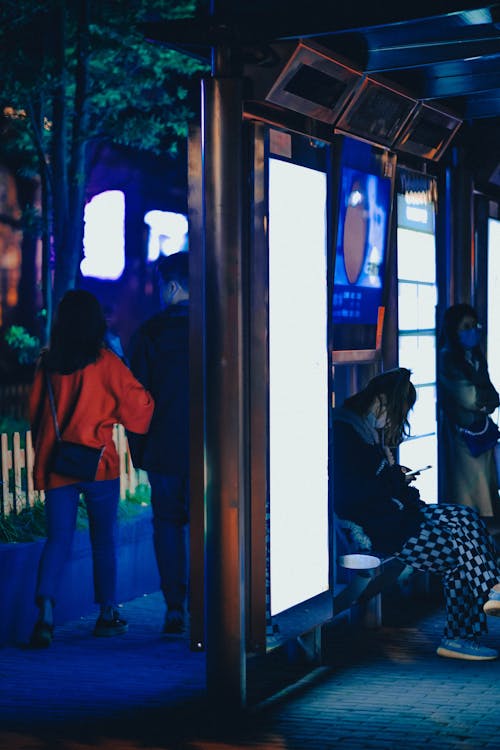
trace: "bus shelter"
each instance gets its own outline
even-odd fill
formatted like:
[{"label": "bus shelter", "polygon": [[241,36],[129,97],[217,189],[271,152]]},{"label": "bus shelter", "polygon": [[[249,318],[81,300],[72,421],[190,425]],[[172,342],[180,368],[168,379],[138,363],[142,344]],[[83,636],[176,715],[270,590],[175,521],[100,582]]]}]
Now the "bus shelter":
[{"label": "bus shelter", "polygon": [[[234,39],[223,24],[213,23],[212,72],[201,84],[201,122],[191,130],[189,145],[189,195],[191,318],[191,648],[207,650],[207,693],[222,707],[246,705],[248,659],[261,657],[288,642],[299,643],[313,663],[321,659],[321,627],[332,618],[335,589],[335,540],[332,508],[330,412],[335,397],[356,389],[359,365],[371,374],[394,361],[385,313],[391,293],[391,219],[398,152],[438,162],[462,123],[459,117],[438,107],[430,107],[393,84],[370,76],[350,60],[308,38],[286,39],[267,47],[270,63],[245,49],[245,39]],[[169,43],[183,43],[195,27],[186,22],[148,26],[147,36]]]}]

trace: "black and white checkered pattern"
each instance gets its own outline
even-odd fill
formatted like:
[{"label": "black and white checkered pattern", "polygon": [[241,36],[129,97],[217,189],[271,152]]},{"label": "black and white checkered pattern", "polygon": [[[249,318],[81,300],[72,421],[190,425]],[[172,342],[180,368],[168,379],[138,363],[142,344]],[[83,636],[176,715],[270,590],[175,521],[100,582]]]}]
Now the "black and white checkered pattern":
[{"label": "black and white checkered pattern", "polygon": [[482,608],[492,586],[500,580],[493,541],[476,510],[465,506],[445,504],[434,506],[429,506],[424,509],[425,520],[418,536],[409,539],[397,557],[416,569],[441,574],[445,592],[447,619],[444,637],[474,638],[487,631],[486,617]]}]

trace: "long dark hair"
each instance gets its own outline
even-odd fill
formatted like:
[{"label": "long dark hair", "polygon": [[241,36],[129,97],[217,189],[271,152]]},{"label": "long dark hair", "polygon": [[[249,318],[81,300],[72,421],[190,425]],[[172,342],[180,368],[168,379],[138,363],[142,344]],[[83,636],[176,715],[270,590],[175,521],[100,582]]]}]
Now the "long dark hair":
[{"label": "long dark hair", "polygon": [[50,370],[64,374],[68,374],[85,367],[98,359],[101,350],[106,329],[106,323],[100,303],[94,295],[84,290],[72,290],[67,292],[61,300],[57,309],[51,333],[50,344],[44,355],[44,364]]},{"label": "long dark hair", "polygon": [[[465,351],[459,340],[458,327],[462,320],[468,316],[472,317],[477,323],[478,317],[476,310],[470,305],[466,303],[458,303],[447,308],[444,314],[442,328],[440,336],[439,345],[441,349],[445,348],[449,351],[456,366],[470,379],[474,377],[475,371],[469,362],[465,359]],[[477,359],[481,359],[482,355],[480,347],[478,346],[471,350]]]},{"label": "long dark hair", "polygon": [[416,400],[416,391],[410,379],[411,371],[405,368],[395,368],[378,375],[371,379],[364,389],[350,397],[344,402],[344,406],[361,416],[366,415],[376,398],[384,397],[385,404],[387,411],[387,421],[384,431],[384,437],[387,445],[398,446],[409,433],[409,423],[407,417]]}]

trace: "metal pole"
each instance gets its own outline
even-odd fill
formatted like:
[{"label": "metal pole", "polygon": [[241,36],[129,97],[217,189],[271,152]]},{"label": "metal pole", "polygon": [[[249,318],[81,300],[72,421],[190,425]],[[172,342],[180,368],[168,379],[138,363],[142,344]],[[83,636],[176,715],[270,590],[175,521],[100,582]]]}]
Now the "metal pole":
[{"label": "metal pole", "polygon": [[242,83],[240,78],[214,78],[203,81],[203,187],[205,230],[205,407],[206,592],[207,656],[207,687],[209,698],[219,707],[242,707],[245,702],[244,602],[244,556],[243,551],[245,444],[244,418],[242,264]]},{"label": "metal pole", "polygon": [[188,180],[190,299],[189,304],[190,338],[190,518],[189,526],[190,574],[189,601],[191,650],[205,650],[205,485],[204,454],[205,450],[204,429],[205,400],[204,389],[204,256],[202,174],[201,124],[190,128],[188,147]]}]

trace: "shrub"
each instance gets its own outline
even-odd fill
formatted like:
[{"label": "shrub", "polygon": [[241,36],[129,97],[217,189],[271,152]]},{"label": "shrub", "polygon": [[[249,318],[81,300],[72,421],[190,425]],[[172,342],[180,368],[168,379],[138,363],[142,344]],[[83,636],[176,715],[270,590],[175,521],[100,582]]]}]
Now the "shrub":
[{"label": "shrub", "polygon": [[34,364],[40,352],[40,341],[36,336],[32,336],[23,326],[13,325],[5,332],[5,340],[9,346],[15,353],[19,364],[24,365]]},{"label": "shrub", "polygon": [[[7,516],[0,515],[0,543],[10,543],[31,542],[46,536],[46,527],[44,505],[41,501],[37,501],[33,506],[22,510],[18,514],[12,513]],[[138,515],[148,503],[149,486],[139,485],[135,494],[130,496],[125,500],[120,501],[118,509],[118,522],[124,522]],[[88,519],[84,501],[80,500],[77,517],[76,529],[88,529]]]}]

